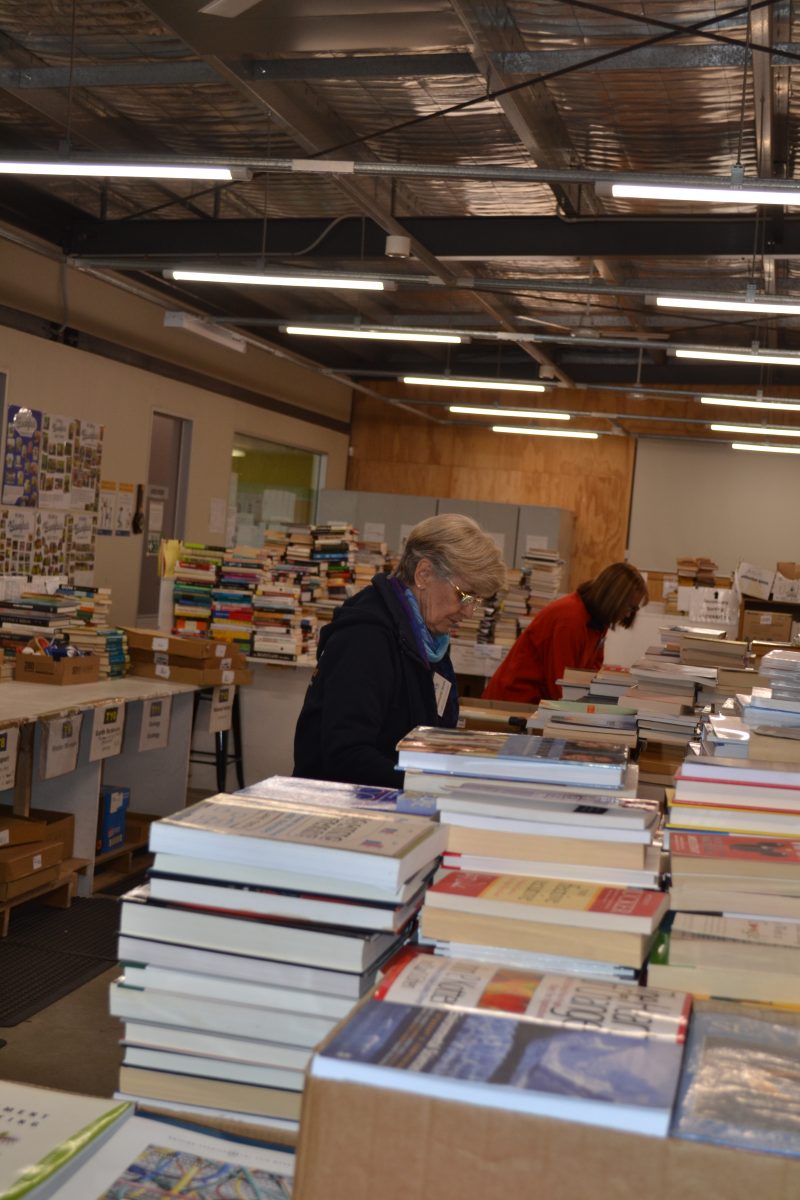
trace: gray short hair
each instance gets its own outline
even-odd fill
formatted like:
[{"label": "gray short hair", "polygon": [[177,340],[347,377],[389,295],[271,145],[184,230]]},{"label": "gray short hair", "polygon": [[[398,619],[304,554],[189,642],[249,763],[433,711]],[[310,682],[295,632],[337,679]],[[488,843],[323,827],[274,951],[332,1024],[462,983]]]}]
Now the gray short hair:
[{"label": "gray short hair", "polygon": [[471,518],[461,514],[447,513],[425,519],[414,527],[409,534],[395,573],[406,586],[413,584],[417,566],[423,558],[428,559],[438,575],[450,579],[455,576],[464,589],[482,598],[488,598],[506,587],[506,569],[499,550],[492,538]]}]

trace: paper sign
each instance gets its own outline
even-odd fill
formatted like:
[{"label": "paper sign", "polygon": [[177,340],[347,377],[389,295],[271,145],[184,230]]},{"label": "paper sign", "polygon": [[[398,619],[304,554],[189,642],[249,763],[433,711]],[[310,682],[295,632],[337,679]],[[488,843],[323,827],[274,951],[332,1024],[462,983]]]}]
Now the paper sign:
[{"label": "paper sign", "polygon": [[5,790],[14,786],[15,780],[19,728],[12,726],[0,730],[0,790]]},{"label": "paper sign", "polygon": [[98,706],[93,711],[92,733],[89,754],[89,761],[99,761],[119,754],[122,748],[125,708],[124,703],[119,702],[106,706]]},{"label": "paper sign", "polygon": [[133,517],[135,484],[129,483],[119,483],[116,505],[114,532],[116,536],[130,536]]},{"label": "paper sign", "polygon": [[160,534],[163,530],[164,508],[163,502],[159,501],[150,500],[148,511],[148,532]]},{"label": "paper sign", "polygon": [[50,779],[73,771],[77,764],[81,729],[83,716],[80,712],[66,717],[59,717],[42,721],[42,747],[41,774],[43,779]]},{"label": "paper sign", "polygon": [[113,536],[116,510],[117,488],[116,481],[101,481],[99,491],[97,536]]},{"label": "paper sign", "polygon": [[143,701],[141,728],[139,742],[139,751],[145,751],[163,748],[167,745],[169,734],[171,711],[171,696]]},{"label": "paper sign", "polygon": [[228,514],[228,506],[227,501],[223,498],[211,498],[209,502],[209,533],[215,535],[224,533],[226,529]]},{"label": "paper sign", "polygon": [[209,719],[209,733],[223,732],[230,729],[232,718],[232,708],[235,691],[235,686],[216,686],[213,690]]}]

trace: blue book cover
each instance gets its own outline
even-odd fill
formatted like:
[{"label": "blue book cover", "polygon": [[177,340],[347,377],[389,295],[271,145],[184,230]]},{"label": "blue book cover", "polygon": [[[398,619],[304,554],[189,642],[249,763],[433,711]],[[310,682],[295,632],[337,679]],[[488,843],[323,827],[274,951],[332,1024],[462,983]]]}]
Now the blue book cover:
[{"label": "blue book cover", "polygon": [[254,798],[276,799],[336,808],[353,808],[377,811],[401,811],[398,805],[399,789],[368,785],[362,785],[280,776],[273,776],[237,791],[235,795]]},{"label": "blue book cover", "polygon": [[705,1012],[694,1010],[672,1132],[674,1136],[790,1156],[800,1156],[800,1028],[761,1017],[739,1015],[734,1012]]},{"label": "blue book cover", "polygon": [[374,1000],[359,1008],[315,1057],[311,1073],[323,1077],[349,1079],[421,1094],[657,1135],[666,1136],[679,1076],[682,1046],[663,1040],[571,1028],[478,1012],[434,1009]]}]

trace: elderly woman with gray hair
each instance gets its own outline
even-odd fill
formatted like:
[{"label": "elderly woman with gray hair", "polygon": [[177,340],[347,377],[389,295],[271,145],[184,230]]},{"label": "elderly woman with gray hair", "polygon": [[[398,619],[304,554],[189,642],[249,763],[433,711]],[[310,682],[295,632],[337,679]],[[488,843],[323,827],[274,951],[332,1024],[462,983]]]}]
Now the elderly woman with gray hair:
[{"label": "elderly woman with gray hair", "polygon": [[375,575],[371,584],[345,602],[320,634],[316,669],[312,677],[297,724],[294,745],[294,774],[308,778],[399,787],[403,778],[396,768],[396,743],[418,724],[454,728],[459,715],[455,676],[449,653],[450,635],[467,613],[505,586],[505,568],[495,542],[470,518],[457,514],[444,514],[421,521],[410,533],[394,575]]}]

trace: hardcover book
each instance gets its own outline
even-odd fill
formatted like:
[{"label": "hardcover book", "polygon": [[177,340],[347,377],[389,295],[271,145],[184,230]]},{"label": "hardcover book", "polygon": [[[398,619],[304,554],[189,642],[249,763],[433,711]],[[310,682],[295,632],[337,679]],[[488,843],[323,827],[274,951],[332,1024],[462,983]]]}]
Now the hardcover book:
[{"label": "hardcover book", "polygon": [[397,744],[399,769],[417,768],[434,773],[458,773],[469,775],[522,780],[546,780],[589,786],[622,785],[629,755],[626,747],[536,737],[529,735],[470,730],[451,730],[420,726]]},{"label": "hardcover book", "polygon": [[234,862],[363,880],[385,886],[397,886],[437,857],[444,847],[444,833],[436,824],[422,817],[382,812],[332,810],[328,807],[287,801],[219,794],[152,823],[150,834],[150,851],[216,857]]},{"label": "hardcover book", "polygon": [[679,1074],[682,1046],[665,1039],[645,1038],[542,1024],[502,1015],[423,1008],[372,999],[356,1010],[313,1058],[310,1069],[312,1077],[340,1080],[485,1106],[661,1136],[666,1136]]}]

